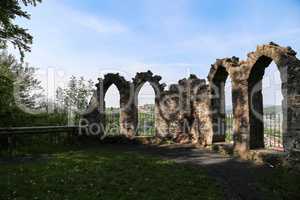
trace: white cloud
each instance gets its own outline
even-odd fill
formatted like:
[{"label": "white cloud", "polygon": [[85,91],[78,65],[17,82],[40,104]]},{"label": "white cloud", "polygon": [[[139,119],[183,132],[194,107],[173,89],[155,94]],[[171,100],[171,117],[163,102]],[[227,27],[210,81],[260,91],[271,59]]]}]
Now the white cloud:
[{"label": "white cloud", "polygon": [[193,37],[183,41],[177,42],[177,48],[185,50],[192,53],[198,52],[198,54],[213,56],[217,58],[236,56],[240,57],[241,59],[245,59],[247,52],[254,51],[257,45],[268,43],[272,41],[282,46],[286,45],[290,45],[295,48],[300,44],[299,41],[292,39],[296,39],[300,33],[300,28],[296,27],[278,27],[271,30],[264,32],[258,32],[250,30],[246,31],[233,32],[229,34],[211,33],[213,34],[199,33]]},{"label": "white cloud", "polygon": [[[83,9],[74,9],[71,4],[64,4],[64,1],[56,0],[49,0],[31,10],[32,18],[28,26],[33,32],[35,38],[32,53],[26,57],[30,63],[45,70],[50,66],[65,72],[64,78],[59,78],[64,82],[72,75],[83,76],[96,80],[102,74],[106,72],[121,72],[129,81],[138,72],[150,70],[162,76],[162,81],[169,84],[185,77],[190,73],[194,73],[201,78],[205,78],[209,70],[210,64],[214,62],[216,58],[238,56],[244,59],[247,53],[254,50],[256,45],[273,40],[281,45],[289,45],[299,50],[300,41],[298,37],[300,30],[297,16],[291,17],[285,12],[286,21],[280,19],[284,17],[278,14],[278,19],[272,19],[271,24],[263,17],[268,14],[247,19],[244,15],[239,19],[238,14],[235,20],[223,22],[222,18],[217,22],[211,23],[203,16],[192,16],[190,10],[188,1],[180,0],[174,2],[155,0],[147,0],[137,21],[119,16],[106,16],[102,13],[88,12]],[[272,25],[276,22],[276,27]]]},{"label": "white cloud", "polygon": [[117,21],[112,19],[102,18],[90,15],[83,13],[76,13],[74,12],[72,17],[73,17],[72,21],[73,20],[79,24],[81,26],[97,32],[100,33],[120,33],[127,32],[128,30],[128,28]]}]

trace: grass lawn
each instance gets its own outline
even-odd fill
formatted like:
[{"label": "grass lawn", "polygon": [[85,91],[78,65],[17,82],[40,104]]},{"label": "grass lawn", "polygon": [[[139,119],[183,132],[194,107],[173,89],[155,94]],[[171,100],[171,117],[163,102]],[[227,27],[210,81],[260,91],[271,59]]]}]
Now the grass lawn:
[{"label": "grass lawn", "polygon": [[21,164],[0,164],[0,199],[40,199],[44,200],[51,199],[122,199],[176,199],[180,200],[185,199],[222,199],[222,194],[221,189],[201,169],[160,159],[155,157],[143,155],[136,153],[122,152],[117,150],[101,149],[80,150],[67,151],[53,154],[46,160],[34,161]]},{"label": "grass lawn", "polygon": [[291,171],[285,168],[276,168],[272,173],[268,174],[267,174],[263,177],[259,177],[259,182],[258,186],[260,189],[264,194],[266,200],[293,200],[300,199],[300,172],[298,171]]}]

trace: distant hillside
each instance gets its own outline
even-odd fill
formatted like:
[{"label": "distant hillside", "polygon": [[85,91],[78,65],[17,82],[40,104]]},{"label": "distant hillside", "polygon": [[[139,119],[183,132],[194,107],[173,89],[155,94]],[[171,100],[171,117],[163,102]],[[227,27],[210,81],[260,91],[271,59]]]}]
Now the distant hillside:
[{"label": "distant hillside", "polygon": [[146,104],[142,106],[139,106],[138,108],[139,112],[148,113],[154,112],[154,105],[152,104]]},{"label": "distant hillside", "polygon": [[[278,114],[282,113],[282,106],[280,105],[275,105],[271,106],[265,106],[264,109],[264,114]],[[231,107],[227,107],[226,109],[226,113],[228,113],[228,114],[232,113],[232,109]]]},{"label": "distant hillside", "polygon": [[264,113],[267,114],[278,114],[282,113],[282,106],[280,105],[281,106],[277,105],[273,105],[275,106],[268,106],[264,108]]},{"label": "distant hillside", "polygon": [[[271,106],[266,106],[264,109],[264,114],[278,114],[282,113],[282,107],[279,105],[275,105]],[[146,104],[142,106],[138,106],[139,112],[147,113],[154,112],[154,105],[152,104]],[[119,112],[119,108],[106,108],[106,111],[115,112]],[[226,107],[226,113],[228,114],[232,113],[232,107],[228,107],[230,106]]]}]

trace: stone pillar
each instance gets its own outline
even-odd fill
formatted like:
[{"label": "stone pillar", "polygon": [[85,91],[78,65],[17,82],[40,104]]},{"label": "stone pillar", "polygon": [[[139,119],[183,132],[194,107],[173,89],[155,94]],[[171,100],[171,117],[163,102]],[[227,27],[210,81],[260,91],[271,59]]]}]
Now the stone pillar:
[{"label": "stone pillar", "polygon": [[160,106],[160,100],[161,99],[157,98],[155,100],[155,135],[160,138],[162,138],[168,135],[169,134],[168,130],[169,128],[169,124],[165,117],[163,113],[165,112]]},{"label": "stone pillar", "polygon": [[249,144],[249,139],[250,123],[249,116],[248,85],[248,81],[246,80],[232,80],[232,90],[233,110],[234,122],[233,127],[234,151],[240,154],[242,154],[248,150],[250,145]]},{"label": "stone pillar", "polygon": [[207,146],[212,144],[214,132],[213,131],[212,117],[211,106],[211,101],[209,93],[210,93],[209,86],[207,85],[206,84],[205,80],[194,80],[193,84],[192,105],[192,113],[191,113],[194,119],[191,129],[192,142],[197,143],[203,146]]},{"label": "stone pillar", "polygon": [[[290,152],[294,154],[295,152],[300,152],[300,80],[300,61],[295,57],[291,57],[287,63],[288,67],[286,74],[287,78],[287,82],[282,87],[284,94],[286,91],[286,97],[283,101],[283,112],[284,117],[283,122],[283,143],[285,151]],[[298,159],[300,157],[299,153],[297,155]]]},{"label": "stone pillar", "polygon": [[172,100],[172,95],[174,94],[168,91],[163,91],[160,95],[156,97],[155,102],[155,118],[156,136],[160,138],[172,137],[170,136],[176,133],[171,133],[169,129],[171,124],[174,120],[173,116],[174,112],[175,111],[171,108],[176,108],[176,101]]},{"label": "stone pillar", "polygon": [[124,135],[129,138],[133,138],[136,134],[137,123],[138,113],[137,108],[134,103],[133,98],[133,87],[130,87],[126,89],[128,90],[121,93],[120,102],[120,132],[123,136]]},{"label": "stone pillar", "polygon": [[213,135],[214,135],[213,131],[213,127],[211,114],[210,105],[210,101],[208,97],[208,95],[206,95],[206,97],[207,98],[195,100],[193,105],[194,109],[194,113],[193,114],[195,118],[192,128],[191,133],[193,137],[198,136],[197,141],[199,145],[206,146],[211,145],[213,141]]}]

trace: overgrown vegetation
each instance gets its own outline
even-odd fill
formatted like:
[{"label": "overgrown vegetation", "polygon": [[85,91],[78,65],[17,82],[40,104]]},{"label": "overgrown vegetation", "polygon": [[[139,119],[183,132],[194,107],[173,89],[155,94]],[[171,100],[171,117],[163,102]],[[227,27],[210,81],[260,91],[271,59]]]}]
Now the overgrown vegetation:
[{"label": "overgrown vegetation", "polygon": [[26,108],[26,110],[34,111],[42,108],[43,103],[43,90],[38,79],[36,79],[35,75],[36,69],[26,64],[18,62],[13,56],[8,54],[5,50],[0,53],[0,80],[1,84],[0,91],[0,126],[18,126],[18,124],[31,124],[37,120],[43,118],[44,116],[37,117],[28,113],[23,111],[21,108]]},{"label": "overgrown vegetation", "polygon": [[93,87],[94,83],[90,80],[85,80],[84,77],[77,78],[74,76],[72,76],[69,81],[67,87],[65,88],[58,87],[56,91],[56,103],[55,107],[60,111],[64,113],[67,113],[72,114],[72,119],[73,123],[78,124],[79,120],[80,120],[81,114],[85,112],[87,108],[89,102],[88,102],[92,95],[94,91],[93,92]]},{"label": "overgrown vegetation", "polygon": [[155,134],[155,124],[154,111],[150,110],[149,112],[139,112],[138,117],[138,134],[141,136],[154,136]]},{"label": "overgrown vegetation", "polygon": [[[73,76],[70,78],[68,86],[65,88],[58,88],[56,102],[51,102],[45,98],[44,91],[39,80],[36,77],[36,68],[32,67],[27,64],[19,62],[14,56],[10,55],[5,51],[0,52],[0,127],[29,126],[61,125],[67,125],[69,119],[72,118],[71,120],[75,123],[79,121],[81,111],[85,110],[88,104],[88,100],[92,93],[93,84],[92,81],[87,81],[82,77],[78,79]],[[71,116],[69,116],[69,112],[75,113]]]}]

